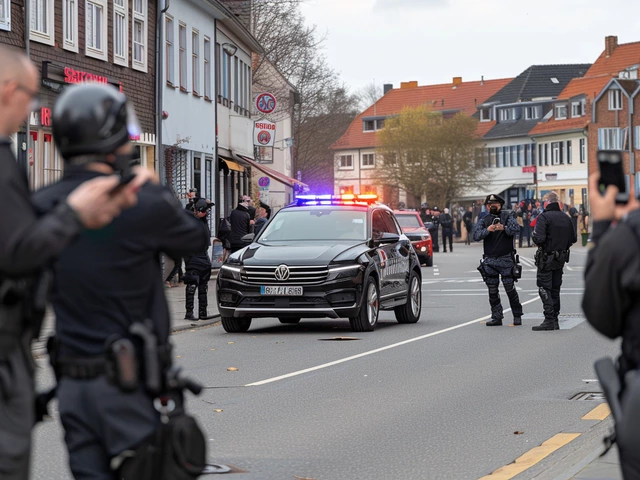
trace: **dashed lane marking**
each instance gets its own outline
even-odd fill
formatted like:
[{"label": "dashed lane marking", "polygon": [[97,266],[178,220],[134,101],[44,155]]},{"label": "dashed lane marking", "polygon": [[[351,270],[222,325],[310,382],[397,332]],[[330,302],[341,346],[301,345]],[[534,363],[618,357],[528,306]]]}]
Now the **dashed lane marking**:
[{"label": "dashed lane marking", "polygon": [[601,421],[606,419],[611,413],[610,409],[607,403],[602,403],[582,417],[582,420],[597,420]]}]

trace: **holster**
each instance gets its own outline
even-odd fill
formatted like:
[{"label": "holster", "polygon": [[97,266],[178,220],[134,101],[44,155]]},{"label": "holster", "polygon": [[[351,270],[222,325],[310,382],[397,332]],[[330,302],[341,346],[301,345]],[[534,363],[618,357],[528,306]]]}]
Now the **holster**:
[{"label": "holster", "polygon": [[21,338],[26,326],[25,318],[26,308],[26,303],[28,299],[28,290],[25,280],[19,280],[4,278],[0,284],[0,361],[6,361],[14,349],[20,344]]},{"label": "holster", "polygon": [[514,265],[512,269],[512,276],[516,282],[522,277],[522,267],[519,262],[519,255],[517,255],[514,250],[514,252],[512,252],[512,259],[514,263]]},{"label": "holster", "polygon": [[481,275],[484,282],[486,283],[488,277],[487,276],[484,263],[482,259],[477,269]]}]

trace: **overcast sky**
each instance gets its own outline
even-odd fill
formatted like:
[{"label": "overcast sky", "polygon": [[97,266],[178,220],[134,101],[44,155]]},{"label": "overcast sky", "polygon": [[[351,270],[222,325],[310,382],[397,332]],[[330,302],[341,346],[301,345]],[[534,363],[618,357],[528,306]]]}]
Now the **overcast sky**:
[{"label": "overcast sky", "polygon": [[640,0],[305,0],[302,10],[309,24],[316,24],[319,32],[327,35],[324,52],[330,65],[339,72],[342,79],[353,91],[375,80],[377,84],[392,83],[396,89],[401,81],[417,80],[420,85],[451,82],[454,76],[461,76],[464,81],[497,78],[513,77],[532,64],[592,63],[604,48],[604,36],[617,35],[620,43],[640,41]]}]

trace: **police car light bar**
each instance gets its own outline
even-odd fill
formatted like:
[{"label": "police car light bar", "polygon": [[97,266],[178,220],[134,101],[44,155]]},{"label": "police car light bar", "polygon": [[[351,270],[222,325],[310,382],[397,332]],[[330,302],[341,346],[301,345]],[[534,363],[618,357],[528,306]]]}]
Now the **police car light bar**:
[{"label": "police car light bar", "polygon": [[307,194],[303,195],[299,195],[296,197],[298,205],[368,205],[374,203],[378,200],[378,196],[374,194],[361,194],[321,195],[310,195]]}]

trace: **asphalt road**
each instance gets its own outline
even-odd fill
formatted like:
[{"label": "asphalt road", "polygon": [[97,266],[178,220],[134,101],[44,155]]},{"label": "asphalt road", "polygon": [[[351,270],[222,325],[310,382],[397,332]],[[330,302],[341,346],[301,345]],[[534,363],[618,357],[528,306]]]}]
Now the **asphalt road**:
[{"label": "asphalt road", "polygon": [[[600,402],[571,399],[583,392],[599,392],[592,365],[596,358],[617,353],[618,344],[599,337],[584,320],[580,309],[585,250],[576,248],[564,278],[560,332],[532,332],[531,326],[542,322],[542,307],[536,291],[532,249],[521,249],[525,272],[517,287],[526,312],[522,327],[511,327],[512,314],[507,311],[503,327],[487,327],[483,324],[490,314],[486,289],[476,269],[481,253],[481,245],[455,245],[454,253],[436,253],[434,268],[423,268],[423,308],[421,320],[415,325],[399,325],[391,312],[382,312],[377,330],[371,333],[351,333],[347,320],[304,320],[298,325],[281,325],[276,318],[256,320],[247,334],[226,334],[220,325],[174,334],[177,360],[189,374],[208,387],[200,397],[190,397],[189,406],[206,431],[211,461],[231,465],[245,473],[232,473],[230,478],[269,480],[304,478],[321,480],[388,479],[477,479],[493,472],[560,433],[573,433],[581,435],[514,478],[554,478],[597,447],[608,421],[580,420]],[[57,419],[36,428],[33,479],[70,479]],[[41,385],[52,381],[44,367],[39,378]]]}]

